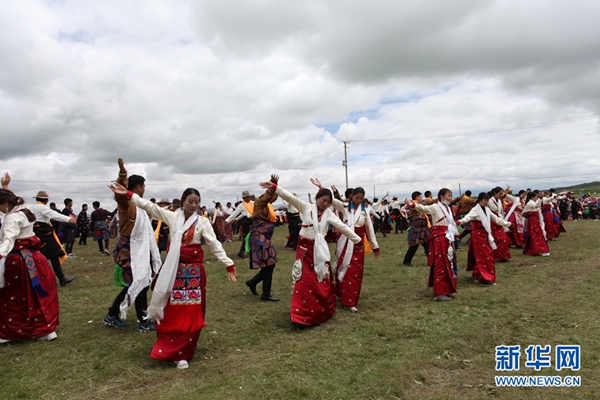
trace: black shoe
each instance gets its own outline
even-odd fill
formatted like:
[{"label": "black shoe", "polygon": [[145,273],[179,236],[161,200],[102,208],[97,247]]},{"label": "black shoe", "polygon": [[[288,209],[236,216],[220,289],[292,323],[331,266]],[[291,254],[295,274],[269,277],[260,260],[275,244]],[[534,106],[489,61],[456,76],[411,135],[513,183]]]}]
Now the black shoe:
[{"label": "black shoe", "polygon": [[411,267],[414,266],[410,263],[403,262],[404,267],[405,266]]},{"label": "black shoe", "polygon": [[261,298],[262,301],[270,301],[275,302],[280,300],[281,299],[271,296],[273,295],[267,295],[269,296],[262,295]]},{"label": "black shoe", "polygon": [[258,292],[256,290],[256,285],[251,282],[253,281],[249,280],[244,283],[248,286],[248,287],[253,295],[258,295]]},{"label": "black shoe", "polygon": [[68,277],[70,278],[64,277],[59,283],[61,287],[63,287],[72,282],[73,280],[74,282],[75,277]]}]

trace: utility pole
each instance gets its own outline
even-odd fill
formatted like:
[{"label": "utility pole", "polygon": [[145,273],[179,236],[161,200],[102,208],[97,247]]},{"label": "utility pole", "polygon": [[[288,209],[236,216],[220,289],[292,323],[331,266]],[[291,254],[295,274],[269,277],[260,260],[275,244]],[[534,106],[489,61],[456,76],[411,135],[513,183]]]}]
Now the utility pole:
[{"label": "utility pole", "polygon": [[347,190],[349,186],[348,181],[348,170],[347,151],[347,146],[350,141],[346,140],[344,142],[343,140],[344,146],[344,159],[342,162],[342,164],[345,168],[345,176],[346,190]]}]

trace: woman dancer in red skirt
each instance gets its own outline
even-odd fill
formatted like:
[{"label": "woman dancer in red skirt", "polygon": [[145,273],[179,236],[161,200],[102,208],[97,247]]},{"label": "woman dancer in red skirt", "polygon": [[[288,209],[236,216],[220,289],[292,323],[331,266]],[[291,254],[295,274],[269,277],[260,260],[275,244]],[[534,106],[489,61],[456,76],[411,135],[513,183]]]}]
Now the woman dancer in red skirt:
[{"label": "woman dancer in red skirt", "polygon": [[461,225],[472,221],[471,228],[471,237],[468,249],[468,258],[467,271],[472,271],[472,279],[483,286],[490,286],[495,283],[496,277],[494,255],[494,250],[496,246],[491,225],[496,223],[500,226],[509,227],[510,223],[498,217],[487,208],[489,197],[487,193],[481,192],[478,197],[476,206],[463,218],[459,222]]}]

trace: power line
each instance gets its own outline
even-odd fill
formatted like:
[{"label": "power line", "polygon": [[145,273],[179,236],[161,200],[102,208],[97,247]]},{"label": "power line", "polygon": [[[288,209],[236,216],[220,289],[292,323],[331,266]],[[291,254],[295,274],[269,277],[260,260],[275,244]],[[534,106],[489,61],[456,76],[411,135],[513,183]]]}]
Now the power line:
[{"label": "power line", "polygon": [[571,123],[589,120],[598,118],[600,114],[591,114],[589,115],[560,119],[558,120],[527,124],[513,127],[494,128],[482,130],[457,132],[446,134],[441,134],[424,136],[408,137],[401,137],[377,139],[363,139],[351,140],[345,139],[343,143],[354,142],[379,142],[402,141],[409,141],[429,139],[449,138],[459,136],[470,136],[518,131]]}]

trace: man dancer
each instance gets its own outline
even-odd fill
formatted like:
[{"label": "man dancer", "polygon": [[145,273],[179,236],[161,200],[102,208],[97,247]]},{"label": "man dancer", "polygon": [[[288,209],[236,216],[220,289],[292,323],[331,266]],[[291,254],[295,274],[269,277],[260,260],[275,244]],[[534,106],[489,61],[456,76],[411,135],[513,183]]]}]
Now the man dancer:
[{"label": "man dancer", "polygon": [[[138,208],[123,195],[115,194],[120,225],[120,238],[113,252],[114,261],[120,269],[121,274],[115,273],[115,285],[124,287],[114,301],[103,321],[105,325],[121,328],[128,326],[120,318],[131,304],[135,303],[136,314],[139,322],[138,327],[138,332],[145,332],[154,331],[154,323],[146,319],[147,300],[147,294],[153,268],[156,273],[160,267],[161,260],[149,217],[146,212]],[[143,197],[145,190],[145,179],[138,175],[127,176],[123,158],[118,158],[119,172],[117,183],[125,187],[130,191]]]},{"label": "man dancer", "polygon": [[[419,213],[414,207],[409,209],[408,213],[410,225],[410,229],[408,237],[408,243],[409,247],[403,261],[403,265],[408,266],[412,266],[412,260],[420,244],[425,250],[425,254],[428,254],[428,245],[427,241],[431,227],[428,217],[424,214]],[[421,193],[417,191],[414,191],[411,196],[413,203],[422,204],[423,197]]]},{"label": "man dancer", "polygon": [[[76,257],[73,253],[73,248],[77,229],[77,225],[73,223],[61,223],[60,230],[62,234],[61,239],[65,247],[65,251],[67,254],[69,259],[76,258]],[[67,197],[64,201],[65,208],[62,210],[62,214],[69,217],[74,216],[73,210],[72,208],[73,204],[73,200]]]},{"label": "man dancer", "polygon": [[252,195],[247,191],[242,191],[242,197],[243,201],[238,205],[233,213],[227,218],[225,222],[229,223],[235,220],[239,223],[242,236],[242,241],[240,249],[238,253],[238,257],[245,258],[245,239],[250,230],[252,223],[251,217],[253,213],[254,206],[254,202],[252,200]]},{"label": "man dancer", "polygon": [[[290,203],[284,201],[284,203],[287,207],[287,214],[289,235],[287,243],[285,248],[290,248],[296,251],[300,229],[302,222],[300,217],[299,210]],[[295,192],[293,195],[296,196]]]},{"label": "man dancer", "polygon": [[74,277],[65,277],[62,268],[61,263],[67,256],[60,243],[52,224],[52,220],[58,223],[75,223],[77,218],[66,216],[48,207],[48,203],[49,197],[46,191],[40,190],[35,197],[36,203],[28,206],[29,210],[33,213],[36,218],[34,225],[34,232],[41,242],[40,252],[49,260],[62,288],[76,278]]},{"label": "man dancer", "polygon": [[93,236],[93,240],[98,242],[99,251],[101,256],[107,255],[111,254],[108,248],[109,234],[107,219],[113,217],[115,213],[112,213],[100,207],[100,202],[94,200],[93,205],[94,210],[91,215],[91,219],[90,224],[92,228]]}]

